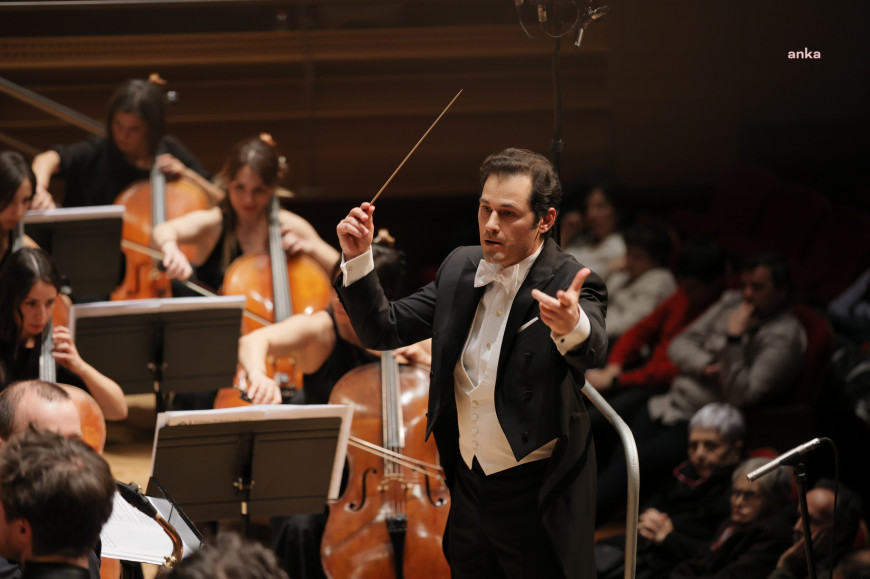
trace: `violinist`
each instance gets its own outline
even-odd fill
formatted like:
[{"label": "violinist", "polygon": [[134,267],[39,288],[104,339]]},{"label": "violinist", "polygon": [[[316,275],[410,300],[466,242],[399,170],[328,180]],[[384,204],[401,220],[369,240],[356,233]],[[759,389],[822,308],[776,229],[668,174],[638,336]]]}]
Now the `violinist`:
[{"label": "violinist", "polygon": [[77,143],[57,146],[36,156],[31,164],[36,178],[36,191],[32,206],[33,210],[55,208],[55,201],[49,190],[51,176],[56,175],[65,181],[64,205],[68,207],[110,205],[131,183],[149,178],[151,167],[156,164],[170,179],[185,177],[199,186],[214,204],[220,200],[222,193],[208,181],[206,170],[191,152],[172,136],[165,134],[165,97],[160,85],[163,81],[154,74],[149,80],[134,79],[126,82],[111,97],[108,108],[106,137],[90,136]]},{"label": "violinist", "polygon": [[[333,291],[328,309],[308,315],[294,315],[279,323],[251,332],[241,338],[239,348],[239,362],[247,372],[248,396],[255,401],[281,402],[278,384],[266,375],[264,362],[267,356],[293,355],[304,374],[303,385],[304,401],[294,397],[294,402],[309,404],[327,404],[334,384],[351,369],[378,361],[378,355],[362,347],[339,300]],[[295,516],[277,519],[273,525],[272,547],[290,577],[302,579],[317,579],[325,577],[321,564],[320,542],[326,520],[323,514]],[[397,297],[405,270],[404,255],[396,250],[376,243],[372,246],[375,272],[388,295]],[[394,352],[410,361],[428,365],[430,358],[427,342]]]},{"label": "violinist", "polygon": [[[268,209],[286,169],[286,162],[269,135],[251,138],[237,144],[216,179],[218,185],[226,191],[226,196],[217,207],[192,212],[159,225],[153,229],[153,242],[164,254],[163,262],[168,276],[175,279],[190,279],[196,266],[196,278],[212,288],[220,288],[226,270],[234,259],[245,254],[267,251],[269,246],[268,225]],[[282,209],[279,216],[283,248],[290,255],[308,255],[327,272],[332,270],[339,258],[338,252],[320,237],[310,223],[292,212]],[[194,257],[190,262],[178,246],[179,242],[194,245]]]},{"label": "violinist", "polygon": [[[0,268],[12,252],[19,224],[29,208],[34,192],[35,179],[30,167],[21,154],[13,151],[0,152]],[[25,235],[22,240],[22,246],[29,247],[37,247],[36,243]]]},{"label": "violinist", "polygon": [[[61,282],[57,269],[47,254],[39,248],[22,248],[9,257],[0,272],[0,386],[5,387],[15,381],[39,378],[41,348],[58,299]],[[117,383],[101,373],[82,359],[67,327],[58,325],[51,329],[52,351],[58,381],[85,389],[95,399],[107,420],[121,420],[127,417],[127,406],[123,391]]]}]

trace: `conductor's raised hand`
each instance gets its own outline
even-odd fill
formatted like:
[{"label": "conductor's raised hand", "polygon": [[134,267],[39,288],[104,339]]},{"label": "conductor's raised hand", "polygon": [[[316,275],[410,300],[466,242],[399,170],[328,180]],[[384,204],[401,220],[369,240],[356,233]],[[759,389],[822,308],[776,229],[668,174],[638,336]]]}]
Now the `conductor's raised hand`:
[{"label": "conductor's raised hand", "polygon": [[577,272],[568,289],[557,291],[555,298],[535,289],[531,293],[532,297],[537,300],[539,304],[541,320],[557,335],[566,335],[576,327],[580,317],[579,295],[584,282],[591,272],[590,268],[584,268]]},{"label": "conductor's raised hand", "polygon": [[350,260],[368,251],[372,243],[374,230],[372,215],[376,207],[368,202],[364,202],[361,206],[353,208],[349,213],[337,226],[337,232],[341,249],[345,260]]}]

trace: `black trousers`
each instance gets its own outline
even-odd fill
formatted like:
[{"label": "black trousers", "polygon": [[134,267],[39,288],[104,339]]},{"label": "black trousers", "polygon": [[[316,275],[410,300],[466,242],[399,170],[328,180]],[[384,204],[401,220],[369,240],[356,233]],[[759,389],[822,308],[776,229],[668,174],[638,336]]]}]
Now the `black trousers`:
[{"label": "black trousers", "polygon": [[505,578],[560,578],[564,575],[547,534],[542,525],[538,509],[538,496],[549,460],[537,461],[486,476],[475,458],[470,470],[460,458],[456,470],[457,475],[451,495],[451,505],[448,521],[448,559],[454,579]]}]

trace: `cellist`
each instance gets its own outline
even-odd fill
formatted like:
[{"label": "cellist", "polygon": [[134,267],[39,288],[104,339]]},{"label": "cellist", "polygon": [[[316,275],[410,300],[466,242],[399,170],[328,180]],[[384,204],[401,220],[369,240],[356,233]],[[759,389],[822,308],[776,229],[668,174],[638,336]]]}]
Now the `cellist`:
[{"label": "cellist", "polygon": [[58,381],[85,389],[95,399],[107,420],[121,420],[127,417],[127,406],[123,391],[118,384],[82,359],[67,327],[57,326],[51,329],[53,347],[50,353],[43,353],[41,349],[61,287],[60,275],[47,253],[37,248],[22,248],[9,257],[0,272],[0,387],[19,380],[39,378],[41,355],[51,355],[54,359]]},{"label": "cellist", "polygon": [[[304,373],[303,386],[305,404],[326,404],[336,382],[349,371],[359,366],[378,361],[378,355],[362,347],[339,300],[333,291],[328,309],[308,315],[295,315],[279,323],[252,332],[241,338],[239,346],[239,362],[247,373],[248,395],[254,399],[266,397],[279,400],[278,385],[265,374],[265,356],[293,356]],[[317,579],[325,577],[321,564],[320,541],[326,521],[326,514],[313,514],[276,519],[273,525],[272,547],[289,576],[302,579]],[[394,249],[376,243],[373,247],[374,268],[387,294],[397,298],[405,271],[404,255]],[[430,363],[428,341],[394,352],[407,360],[426,365]],[[339,274],[336,266],[333,277]],[[261,392],[270,392],[267,397]]]},{"label": "cellist", "polygon": [[[169,276],[178,279],[189,279],[195,266],[198,280],[215,289],[220,288],[226,270],[234,259],[245,254],[268,250],[268,208],[286,170],[286,161],[268,134],[242,141],[236,145],[216,179],[217,184],[226,191],[226,196],[218,207],[194,212],[158,225],[153,231],[154,245],[164,253],[163,263]],[[282,209],[279,215],[283,249],[290,255],[302,254],[311,257],[327,272],[332,270],[339,258],[337,250],[322,239],[310,223],[295,213]],[[191,263],[178,247],[179,242],[195,246],[195,255]]]},{"label": "cellist", "polygon": [[157,165],[170,179],[185,177],[203,189],[213,204],[219,201],[223,193],[209,182],[207,171],[191,152],[175,138],[165,133],[165,96],[160,86],[163,81],[155,74],[148,80],[136,79],[128,80],[118,88],[109,101],[106,125],[107,137],[90,136],[77,143],[56,146],[36,156],[31,164],[36,178],[36,192],[32,205],[32,209],[48,209],[57,206],[48,186],[54,174],[65,181],[66,188],[63,202],[66,207],[110,205],[123,190],[136,181],[148,179],[152,165]]}]

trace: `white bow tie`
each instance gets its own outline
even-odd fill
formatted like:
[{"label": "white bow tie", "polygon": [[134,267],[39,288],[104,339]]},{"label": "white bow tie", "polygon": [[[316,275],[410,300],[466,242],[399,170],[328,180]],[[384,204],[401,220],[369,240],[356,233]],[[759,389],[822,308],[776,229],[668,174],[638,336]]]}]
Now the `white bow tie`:
[{"label": "white bow tie", "polygon": [[512,290],[519,272],[519,265],[515,264],[506,268],[490,263],[483,259],[480,260],[476,273],[474,283],[474,287],[482,287],[494,281],[498,282],[509,292]]}]

